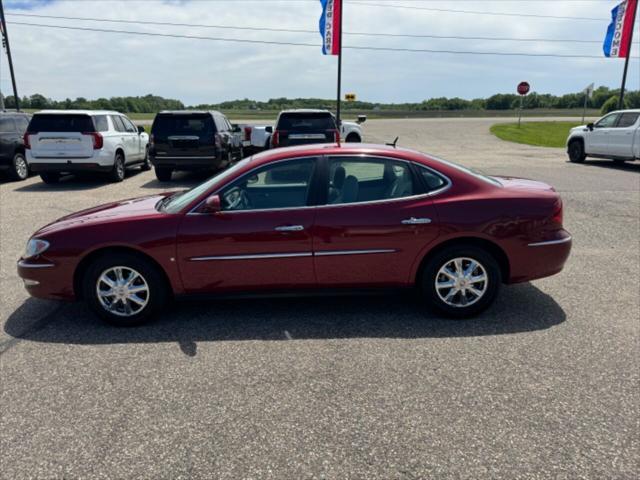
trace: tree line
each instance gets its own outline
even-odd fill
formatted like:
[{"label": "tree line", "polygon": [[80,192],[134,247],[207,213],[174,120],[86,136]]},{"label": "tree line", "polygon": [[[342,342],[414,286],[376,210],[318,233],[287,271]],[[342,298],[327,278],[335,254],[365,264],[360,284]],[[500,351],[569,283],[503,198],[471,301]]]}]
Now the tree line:
[{"label": "tree line", "polygon": [[[81,97],[75,99],[53,100],[38,93],[21,99],[21,107],[25,109],[93,109],[114,110],[126,113],[155,113],[162,110],[181,110],[187,108],[181,101],[153,95],[104,98],[91,100]],[[519,108],[521,99],[518,94],[496,94],[489,97],[469,100],[456,97],[450,98],[445,97],[433,98],[417,103],[378,103],[357,101],[343,103],[343,109],[354,111],[449,111],[472,110],[507,110]],[[259,101],[247,99],[229,101],[218,103],[196,105],[188,108],[224,110],[258,111],[262,110],[275,111],[297,108],[316,108],[333,110],[336,106],[335,100],[312,98],[276,98],[265,101]],[[563,109],[582,108],[586,97],[583,92],[566,94],[559,96],[534,92],[523,98],[523,109]],[[605,113],[616,108],[619,90],[601,86],[595,90],[591,98],[587,99],[587,108],[600,110]],[[625,108],[640,108],[640,91],[628,91],[625,95]],[[5,108],[15,108],[14,96],[6,96],[5,101]]]}]

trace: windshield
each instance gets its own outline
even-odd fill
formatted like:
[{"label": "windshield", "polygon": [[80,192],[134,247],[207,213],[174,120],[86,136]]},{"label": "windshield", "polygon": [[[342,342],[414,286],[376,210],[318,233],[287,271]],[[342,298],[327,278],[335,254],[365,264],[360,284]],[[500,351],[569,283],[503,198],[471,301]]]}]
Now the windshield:
[{"label": "windshield", "polygon": [[494,178],[483,173],[477,170],[466,167],[456,163],[433,156],[429,155],[431,159],[432,158],[446,165],[468,174],[474,177],[491,184],[495,186],[502,187],[502,185],[499,181]]},{"label": "windshield", "polygon": [[166,198],[158,203],[156,208],[161,211],[168,213],[178,213],[207,191],[231,176],[237,171],[241,169],[250,162],[252,157],[249,157],[239,162],[230,168],[220,172],[194,188],[183,192],[178,192],[171,196]]}]

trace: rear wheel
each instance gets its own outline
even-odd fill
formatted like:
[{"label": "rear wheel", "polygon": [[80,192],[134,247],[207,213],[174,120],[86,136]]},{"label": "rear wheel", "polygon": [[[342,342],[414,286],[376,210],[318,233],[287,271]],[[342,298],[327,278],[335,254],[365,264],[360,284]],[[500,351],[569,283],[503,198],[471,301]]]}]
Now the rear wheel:
[{"label": "rear wheel", "polygon": [[356,134],[352,133],[347,136],[345,141],[348,143],[359,143],[361,142],[361,138]]},{"label": "rear wheel", "polygon": [[167,286],[160,272],[146,260],[133,254],[121,253],[104,255],[96,260],[88,267],[84,280],[84,297],[90,307],[100,318],[116,326],[137,326],[147,321],[161,310],[167,297]]},{"label": "rear wheel", "polygon": [[147,171],[151,170],[152,166],[149,155],[149,146],[147,146],[145,150],[145,155],[143,163],[141,167],[142,172],[143,171]]},{"label": "rear wheel", "polygon": [[109,174],[109,179],[113,182],[122,182],[125,177],[125,171],[124,156],[121,152],[117,152],[114,161],[114,165],[112,170]]},{"label": "rear wheel", "polygon": [[501,281],[501,277],[499,265],[492,255],[479,247],[462,245],[449,247],[433,256],[426,264],[423,271],[421,285],[422,292],[426,299],[439,311],[447,316],[455,318],[467,318],[479,314],[492,304],[498,292]]},{"label": "rear wheel", "polygon": [[164,182],[170,181],[172,176],[172,170],[167,168],[156,167],[155,169],[155,173],[158,180]]},{"label": "rear wheel", "polygon": [[568,153],[570,161],[574,163],[582,163],[585,161],[586,157],[584,150],[584,144],[580,141],[577,140],[570,143],[568,149]]},{"label": "rear wheel", "polygon": [[25,156],[21,153],[16,153],[14,156],[10,165],[9,172],[11,179],[18,181],[25,180],[29,174],[29,170],[27,162]]},{"label": "rear wheel", "polygon": [[60,174],[56,172],[43,172],[41,173],[40,174],[41,180],[46,184],[55,184],[59,182],[60,178]]}]

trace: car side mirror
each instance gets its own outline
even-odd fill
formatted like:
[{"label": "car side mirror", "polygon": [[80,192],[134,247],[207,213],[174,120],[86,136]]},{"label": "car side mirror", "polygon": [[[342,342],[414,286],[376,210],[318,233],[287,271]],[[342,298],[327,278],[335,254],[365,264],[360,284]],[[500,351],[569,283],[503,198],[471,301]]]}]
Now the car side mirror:
[{"label": "car side mirror", "polygon": [[273,127],[271,126],[267,126],[265,129],[266,132],[269,133],[273,133]]},{"label": "car side mirror", "polygon": [[588,123],[586,126],[589,131],[593,131],[594,129],[594,123]]},{"label": "car side mirror", "polygon": [[235,133],[241,133],[242,130],[241,129],[239,125],[235,124],[233,124],[232,127],[232,132]]},{"label": "car side mirror", "polygon": [[360,124],[362,124],[366,122],[367,120],[367,116],[365,115],[358,115],[357,119],[357,123]]},{"label": "car side mirror", "polygon": [[142,126],[137,126],[137,130],[139,134],[145,133],[145,128]]},{"label": "car side mirror", "polygon": [[206,199],[204,204],[202,213],[214,214],[218,213],[222,211],[222,207],[221,200],[220,196],[216,194],[211,196]]}]

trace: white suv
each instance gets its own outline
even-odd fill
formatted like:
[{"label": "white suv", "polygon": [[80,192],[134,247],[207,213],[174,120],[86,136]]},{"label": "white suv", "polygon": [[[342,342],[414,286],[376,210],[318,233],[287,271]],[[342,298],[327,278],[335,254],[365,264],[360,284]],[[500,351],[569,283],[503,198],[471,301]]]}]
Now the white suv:
[{"label": "white suv", "polygon": [[143,170],[149,170],[151,166],[148,157],[148,147],[149,137],[142,127],[137,127],[125,116],[115,111],[63,110],[44,110],[33,115],[24,138],[27,161],[32,172],[39,173],[45,183],[56,183],[62,174],[80,172],[102,172],[107,174],[112,181],[119,182],[125,178],[125,168],[137,164],[141,165]]}]

